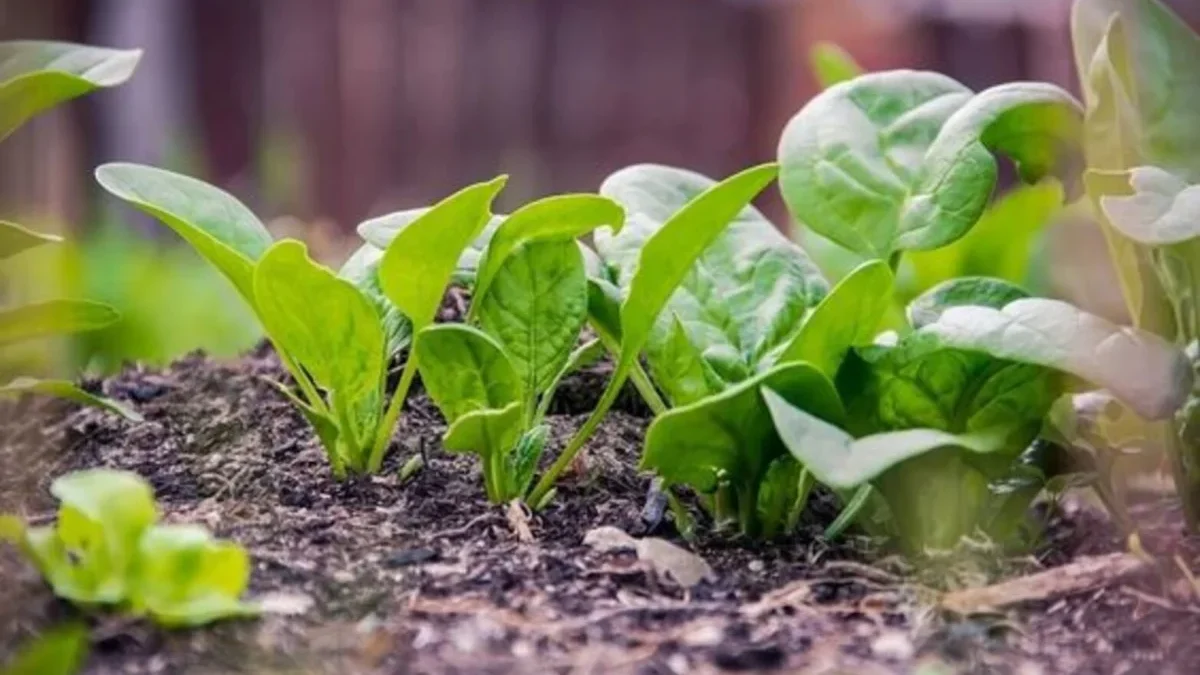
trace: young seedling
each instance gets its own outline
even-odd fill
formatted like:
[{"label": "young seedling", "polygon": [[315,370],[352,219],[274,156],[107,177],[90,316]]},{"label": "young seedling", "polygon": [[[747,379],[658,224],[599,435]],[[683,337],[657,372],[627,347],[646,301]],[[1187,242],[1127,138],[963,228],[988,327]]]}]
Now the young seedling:
[{"label": "young seedling", "polygon": [[482,463],[485,488],[490,501],[500,503],[525,497],[543,451],[548,429],[542,422],[557,386],[566,374],[598,358],[604,350],[596,339],[576,348],[588,312],[588,290],[584,259],[577,238],[601,226],[619,230],[625,216],[613,201],[593,195],[567,195],[539,200],[509,215],[494,231],[479,261],[474,280],[474,299],[466,323],[431,326],[420,331],[414,353],[426,389],[450,424],[443,443],[447,450],[479,454]]},{"label": "young seedling", "polygon": [[408,221],[384,251],[362,250],[350,260],[340,276],[311,260],[303,244],[293,240],[274,242],[260,221],[234,197],[200,181],[158,169],[127,164],[108,164],[97,169],[97,179],[108,191],[153,215],[174,230],[229,279],[256,314],[300,391],[279,387],[309,421],[325,449],[335,475],[378,472],[416,371],[416,359],[406,361],[398,388],[389,397],[385,390],[387,361],[433,320],[460,255],[489,221],[491,203],[506,181],[504,177],[465,188]]},{"label": "young seedling", "polygon": [[[140,57],[139,50],[113,50],[56,42],[21,41],[0,43],[0,141],[35,115],[57,105],[100,88],[117,86],[130,78]],[[105,304],[83,300],[60,299],[0,309],[0,346],[33,339],[96,330],[114,324],[120,317],[116,310]],[[135,421],[142,419],[136,412],[119,403],[87,392],[68,381],[20,377],[0,386],[0,397],[13,397],[28,394],[50,395],[101,408]],[[61,242],[61,238],[32,231],[16,224],[0,220],[0,262],[35,247]]]},{"label": "young seedling", "polygon": [[0,538],[14,542],[37,567],[57,595],[82,607],[107,606],[138,616],[146,616],[166,627],[203,625],[221,619],[254,616],[260,611],[254,604],[240,600],[249,582],[250,564],[246,553],[239,545],[214,539],[199,526],[156,524],[158,513],[150,485],[134,473],[95,468],[66,475],[55,480],[50,491],[60,502],[57,524],[29,528],[14,516],[0,516]]}]

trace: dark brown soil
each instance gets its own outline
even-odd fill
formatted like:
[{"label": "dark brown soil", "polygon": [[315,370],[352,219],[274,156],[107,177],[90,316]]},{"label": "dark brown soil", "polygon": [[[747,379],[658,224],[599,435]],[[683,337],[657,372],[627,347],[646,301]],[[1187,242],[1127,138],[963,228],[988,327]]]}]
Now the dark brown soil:
[{"label": "dark brown soil", "polygon": [[[161,371],[133,368],[94,386],[135,406],[147,419],[136,425],[90,410],[30,400],[0,408],[0,508],[41,522],[52,518],[54,505],[45,489],[55,476],[80,467],[105,466],[136,470],[153,483],[167,520],[201,523],[247,547],[255,562],[252,593],[284,592],[312,598],[309,611],[172,633],[112,616],[91,617],[94,647],[86,668],[89,673],[205,673],[816,672],[1192,673],[1200,669],[1200,601],[1178,575],[1129,581],[991,617],[951,618],[931,609],[930,574],[912,572],[862,538],[827,544],[817,534],[833,513],[826,500],[815,504],[801,533],[787,541],[759,546],[708,533],[693,547],[716,570],[716,580],[686,591],[624,553],[599,555],[582,544],[585,532],[605,524],[645,535],[641,513],[650,479],[634,469],[647,418],[633,395],[607,419],[592,443],[585,470],[567,482],[552,505],[529,520],[534,542],[520,543],[502,508],[486,504],[474,462],[441,452],[442,419],[423,394],[413,396],[383,475],[336,483],[308,427],[262,378],[283,376],[273,355],[265,348],[234,363],[218,363],[194,354]],[[0,662],[31,636],[74,615],[11,550],[0,550]],[[1081,505],[1054,515],[1040,558],[990,565],[1014,575],[1083,555],[1122,550],[1105,519]],[[575,428],[604,382],[603,366],[569,381],[551,419],[555,450]],[[1181,553],[1179,515],[1156,507],[1148,546],[1161,553]],[[396,475],[400,463],[424,451],[428,466],[403,486]],[[1200,570],[1194,548],[1180,562]],[[653,534],[676,538],[668,521]]]}]

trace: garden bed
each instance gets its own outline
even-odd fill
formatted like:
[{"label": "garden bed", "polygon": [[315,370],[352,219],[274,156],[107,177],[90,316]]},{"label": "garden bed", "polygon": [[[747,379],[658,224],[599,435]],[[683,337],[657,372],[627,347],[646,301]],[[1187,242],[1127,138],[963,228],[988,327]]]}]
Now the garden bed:
[{"label": "garden bed", "polygon": [[[1178,585],[1153,574],[1115,580],[1081,593],[1028,604],[1008,614],[955,618],[934,609],[938,594],[867,540],[852,538],[830,545],[816,536],[834,513],[824,500],[809,510],[803,530],[790,540],[764,546],[704,534],[694,548],[713,568],[716,578],[687,590],[652,571],[631,553],[597,553],[583,543],[584,534],[601,525],[678,540],[667,521],[650,532],[642,514],[650,479],[634,469],[648,418],[632,395],[607,419],[591,445],[583,471],[572,476],[549,508],[527,520],[532,541],[521,542],[506,511],[485,502],[475,462],[440,451],[444,423],[424,394],[414,394],[387,468],[380,476],[337,483],[307,425],[262,378],[284,378],[271,351],[262,349],[236,362],[222,364],[194,354],[161,371],[133,368],[94,386],[137,407],[147,420],[137,425],[94,411],[28,401],[7,407],[0,439],[2,507],[44,522],[54,511],[46,487],[52,478],[69,470],[100,465],[134,470],[151,481],[168,521],[197,522],[244,545],[254,558],[253,593],[284,593],[306,611],[178,633],[106,617],[95,621],[89,673],[164,672],[636,672],[785,671],[910,672],[921,664],[990,672],[1189,672],[1200,659],[1200,616]],[[0,563],[0,629],[0,654],[73,614],[7,546]],[[1013,576],[1124,548],[1105,519],[1085,505],[1057,511],[1038,560],[1012,560],[999,566]],[[605,375],[602,367],[571,377],[551,418],[554,448],[580,423]],[[1167,551],[1182,528],[1177,513],[1158,510],[1148,546]],[[399,463],[424,449],[428,465],[406,484],[398,482]]]}]

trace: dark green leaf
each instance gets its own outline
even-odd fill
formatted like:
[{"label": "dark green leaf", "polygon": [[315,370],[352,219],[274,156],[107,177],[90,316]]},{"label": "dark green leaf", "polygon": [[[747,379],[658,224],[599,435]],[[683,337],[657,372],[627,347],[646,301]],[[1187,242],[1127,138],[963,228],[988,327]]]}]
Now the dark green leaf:
[{"label": "dark green leaf", "polygon": [[548,439],[549,427],[545,425],[539,425],[522,434],[512,449],[505,458],[505,475],[509,482],[505,499],[523,497],[528,490]]}]

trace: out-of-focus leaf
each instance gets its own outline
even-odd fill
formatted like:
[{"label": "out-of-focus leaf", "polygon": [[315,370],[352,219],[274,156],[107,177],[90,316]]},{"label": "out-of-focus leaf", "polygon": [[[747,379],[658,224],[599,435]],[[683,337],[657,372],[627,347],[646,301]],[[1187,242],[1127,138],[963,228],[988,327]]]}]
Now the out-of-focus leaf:
[{"label": "out-of-focus leaf", "polygon": [[57,243],[63,240],[58,236],[39,233],[28,229],[18,224],[0,220],[0,260],[16,255],[26,250],[48,243]]},{"label": "out-of-focus leaf", "polygon": [[89,393],[71,382],[59,380],[48,380],[20,377],[0,386],[0,397],[9,396],[13,397],[28,394],[40,394],[72,401],[111,412],[133,422],[143,422],[143,417],[129,406],[115,400]]},{"label": "out-of-focus leaf", "polygon": [[248,585],[251,570],[248,554],[239,546],[229,542],[214,540],[204,528],[191,525],[159,525],[149,529],[140,539],[132,603],[136,610],[146,612],[160,624],[169,627],[198,626],[222,619],[253,616],[259,612],[256,606],[239,600]]},{"label": "out-of-focus leaf", "polygon": [[0,309],[0,346],[31,339],[101,329],[114,323],[120,319],[119,312],[106,304],[84,300],[69,300],[63,299]]}]

